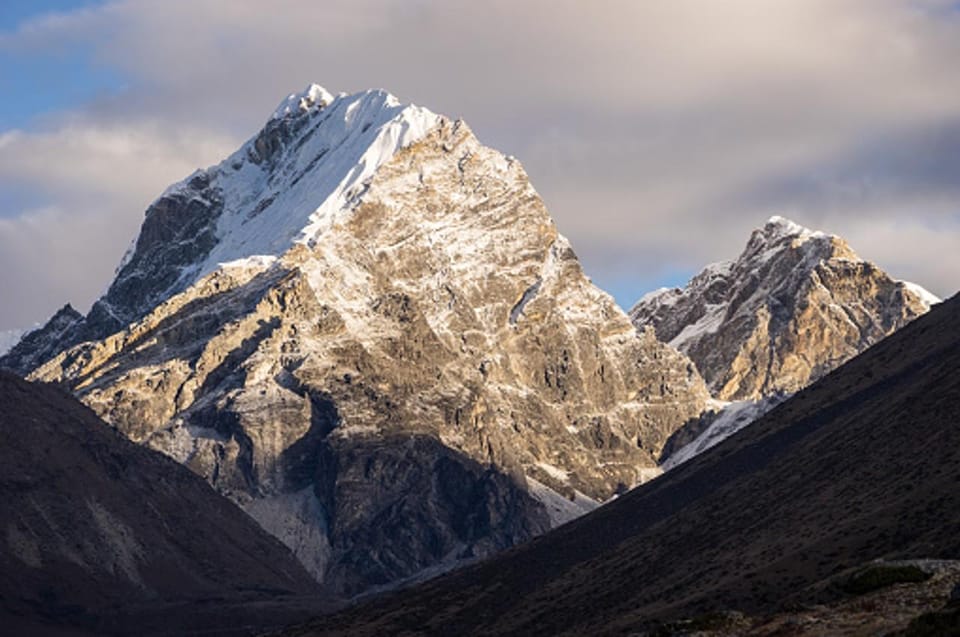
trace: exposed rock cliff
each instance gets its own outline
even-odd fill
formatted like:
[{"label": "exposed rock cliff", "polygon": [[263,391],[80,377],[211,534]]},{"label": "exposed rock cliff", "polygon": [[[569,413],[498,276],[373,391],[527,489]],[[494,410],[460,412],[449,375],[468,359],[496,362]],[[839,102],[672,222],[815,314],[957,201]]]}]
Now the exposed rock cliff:
[{"label": "exposed rock cliff", "polygon": [[90,407],[133,439],[168,453],[205,477],[289,546],[319,579],[348,594],[496,551],[533,536],[584,508],[586,499],[602,500],[657,473],[656,461],[669,435],[704,409],[707,390],[691,361],[647,332],[638,334],[610,297],[590,284],[518,162],[482,146],[465,125],[398,102],[380,91],[333,98],[317,87],[287,101],[258,135],[226,161],[168,190],[149,210],[144,229],[107,294],[86,319],[88,325],[106,325],[101,308],[129,327],[67,350],[34,372],[34,377],[67,383]]},{"label": "exposed rock cliff", "polygon": [[24,334],[0,359],[0,369],[8,369],[23,375],[56,355],[67,345],[77,342],[75,335],[79,328],[83,325],[84,317],[69,304],[59,310],[41,327]]},{"label": "exposed rock cliff", "polygon": [[858,257],[843,238],[809,230],[779,217],[772,217],[762,229],[754,231],[743,253],[734,261],[709,265],[682,289],[662,289],[645,296],[629,312],[638,329],[653,327],[660,339],[687,354],[696,364],[715,398],[730,401],[754,400],[801,389],[928,310],[938,299],[916,285],[892,279],[877,266]]}]

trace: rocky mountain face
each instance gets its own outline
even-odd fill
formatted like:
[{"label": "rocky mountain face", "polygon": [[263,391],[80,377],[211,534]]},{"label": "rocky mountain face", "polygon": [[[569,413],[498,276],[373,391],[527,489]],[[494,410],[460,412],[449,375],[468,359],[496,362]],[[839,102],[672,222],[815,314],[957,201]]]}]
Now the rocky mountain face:
[{"label": "rocky mountain face", "polygon": [[[698,634],[713,627],[728,628],[716,634],[893,634],[915,616],[944,604],[959,575],[960,550],[960,388],[960,298],[948,300],[775,408],[768,415],[661,477],[532,542],[448,576],[282,633],[289,636],[448,635],[551,635]],[[868,576],[870,569],[901,566],[906,561],[931,575],[930,589],[912,601],[905,586],[888,586],[878,596],[856,599],[850,584],[867,581],[882,588],[886,575]],[[956,614],[951,622],[918,634],[954,634]]]},{"label": "rocky mountain face", "polygon": [[[286,548],[197,476],[162,455],[129,442],[70,395],[54,387],[27,382],[0,371],[0,586],[0,632],[13,635],[76,634],[192,634],[211,623],[224,635],[245,633],[252,627],[266,628],[325,610],[332,601]],[[220,599],[225,606],[215,613],[203,600]],[[238,610],[238,606],[259,606],[259,616]]]},{"label": "rocky mountain face", "polygon": [[658,473],[657,460],[670,434],[701,412],[709,395],[692,362],[648,331],[639,334],[611,298],[590,283],[518,162],[481,145],[465,124],[401,103],[381,90],[337,97],[315,86],[281,104],[262,131],[228,159],[171,187],[149,208],[140,234],[108,291],[73,334],[56,345],[62,352],[33,371],[31,377],[62,383],[131,439],[168,454],[204,477],[294,550],[307,569],[332,589],[348,595],[496,552],[539,533]]},{"label": "rocky mountain face", "polygon": [[4,355],[0,357],[0,369],[7,369],[23,375],[56,355],[67,345],[76,342],[74,335],[84,322],[84,317],[69,304],[59,310],[40,328],[19,336]]},{"label": "rocky mountain face", "polygon": [[781,217],[773,217],[759,230],[754,231],[743,253],[734,261],[709,265],[682,289],[662,289],[645,296],[629,312],[637,329],[653,328],[660,339],[690,356],[705,379],[713,396],[724,401],[755,400],[798,391],[925,312],[939,299],[918,286],[895,280],[873,264],[858,257],[842,238],[806,229]]}]

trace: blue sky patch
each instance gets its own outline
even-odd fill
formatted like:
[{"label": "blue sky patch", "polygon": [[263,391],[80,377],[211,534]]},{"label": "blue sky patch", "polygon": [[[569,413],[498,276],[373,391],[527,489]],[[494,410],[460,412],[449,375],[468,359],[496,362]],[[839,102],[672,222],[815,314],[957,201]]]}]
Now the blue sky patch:
[{"label": "blue sky patch", "polygon": [[[26,127],[34,117],[61,110],[65,110],[103,95],[117,92],[124,87],[124,79],[114,71],[96,63],[90,47],[73,44],[53,51],[17,50],[11,47],[0,47],[0,131]],[[72,0],[46,0],[38,2],[3,2],[0,6],[0,33],[12,34],[26,20],[52,12],[76,10],[99,4],[95,2]]]}]

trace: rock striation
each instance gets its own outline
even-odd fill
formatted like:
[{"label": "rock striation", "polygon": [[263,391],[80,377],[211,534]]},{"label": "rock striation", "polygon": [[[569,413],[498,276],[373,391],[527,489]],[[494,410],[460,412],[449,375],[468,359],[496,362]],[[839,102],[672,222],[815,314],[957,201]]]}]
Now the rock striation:
[{"label": "rock striation", "polygon": [[682,289],[661,289],[644,296],[630,311],[631,319],[638,329],[654,328],[658,337],[688,355],[696,364],[715,398],[725,401],[752,401],[800,390],[928,310],[939,299],[917,285],[893,279],[877,266],[860,258],[841,237],[809,230],[781,217],[773,217],[760,229],[754,231],[738,259],[707,266]]},{"label": "rock striation", "polygon": [[119,268],[117,278],[84,320],[83,342],[65,339],[56,355],[34,370],[31,377],[65,384],[100,415],[130,438],[174,457],[208,480],[291,548],[315,578],[348,596],[494,553],[535,535],[658,473],[657,459],[671,434],[702,411],[709,394],[692,361],[646,331],[639,333],[610,297],[592,285],[517,161],[481,145],[465,123],[402,104],[381,90],[335,97],[316,86],[285,100],[260,132],[227,160],[171,187],[149,208],[139,237]]}]

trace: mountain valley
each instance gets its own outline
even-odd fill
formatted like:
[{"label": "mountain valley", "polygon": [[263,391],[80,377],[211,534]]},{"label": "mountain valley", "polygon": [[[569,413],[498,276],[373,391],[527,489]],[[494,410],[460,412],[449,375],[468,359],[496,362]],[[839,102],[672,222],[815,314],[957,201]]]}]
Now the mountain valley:
[{"label": "mountain valley", "polygon": [[625,311],[590,280],[518,160],[483,145],[466,124],[376,90],[335,95],[314,84],[283,99],[260,130],[225,160],[170,186],[154,200],[107,289],[85,315],[67,303],[40,328],[1,335],[0,382],[1,521],[6,535],[0,602],[9,625],[32,634],[101,634],[478,635],[683,634],[702,617],[722,618],[717,634],[778,634],[798,622],[846,627],[862,620],[863,604],[896,605],[889,590],[856,600],[841,589],[866,568],[918,568],[927,575],[905,593],[901,611],[878,615],[876,630],[901,630],[919,613],[936,611],[960,576],[958,501],[960,299],[941,299],[859,257],[843,239],[775,216],[753,232],[738,259],[707,266],[683,288],[656,290]]}]

